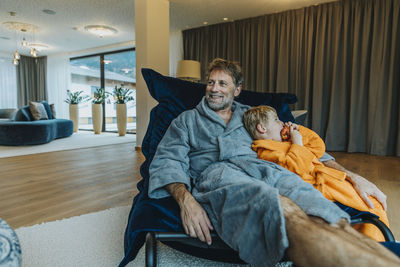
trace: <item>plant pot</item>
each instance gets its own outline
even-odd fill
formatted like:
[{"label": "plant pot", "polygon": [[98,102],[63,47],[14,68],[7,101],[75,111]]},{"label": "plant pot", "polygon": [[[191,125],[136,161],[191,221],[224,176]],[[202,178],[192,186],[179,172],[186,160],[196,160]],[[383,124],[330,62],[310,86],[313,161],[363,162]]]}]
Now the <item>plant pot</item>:
[{"label": "plant pot", "polygon": [[70,104],[69,107],[69,116],[71,121],[72,119],[73,123],[73,132],[77,132],[78,131],[79,121],[79,109],[78,104]]},{"label": "plant pot", "polygon": [[127,122],[127,109],[126,104],[117,104],[117,124],[119,136],[125,136],[126,132]]},{"label": "plant pot", "polygon": [[103,119],[102,121],[103,113],[103,108],[102,104],[92,104],[92,119],[93,129],[95,134],[100,134],[102,129],[102,125]]}]

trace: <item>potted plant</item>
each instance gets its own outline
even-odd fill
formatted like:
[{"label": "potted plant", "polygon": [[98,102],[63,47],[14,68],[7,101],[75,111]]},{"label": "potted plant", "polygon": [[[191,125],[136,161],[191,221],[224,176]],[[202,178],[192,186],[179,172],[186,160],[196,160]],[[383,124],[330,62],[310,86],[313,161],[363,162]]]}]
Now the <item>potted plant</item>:
[{"label": "potted plant", "polygon": [[127,112],[126,103],[134,100],[134,96],[131,96],[132,92],[130,89],[126,89],[122,88],[122,84],[121,87],[117,87],[116,85],[113,91],[113,95],[117,105],[117,123],[119,136],[123,136],[126,134],[127,118]]},{"label": "potted plant", "polygon": [[94,93],[93,95],[92,102],[92,117],[93,129],[95,134],[100,134],[101,132],[103,119],[103,104],[109,95],[111,95],[110,93],[105,91],[105,88],[97,88]]},{"label": "potted plant", "polygon": [[77,132],[78,128],[79,120],[79,110],[78,105],[85,102],[89,100],[91,98],[87,95],[80,95],[84,92],[82,91],[71,92],[70,90],[67,90],[67,99],[64,101],[69,104],[69,114],[70,118],[73,122],[74,127],[73,132]]}]

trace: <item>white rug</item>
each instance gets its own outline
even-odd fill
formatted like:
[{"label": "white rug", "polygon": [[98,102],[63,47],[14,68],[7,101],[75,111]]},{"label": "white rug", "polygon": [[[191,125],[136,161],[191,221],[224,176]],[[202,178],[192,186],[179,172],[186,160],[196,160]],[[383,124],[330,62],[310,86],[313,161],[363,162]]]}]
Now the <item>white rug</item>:
[{"label": "white rug", "polygon": [[[18,236],[21,244],[23,267],[68,267],[72,266],[77,267],[107,267],[118,266],[123,256],[123,236],[126,225],[130,207],[126,206],[70,218],[59,221],[45,223],[28,227],[23,227],[16,230]],[[159,266],[177,266],[181,267],[186,266],[194,267],[199,266],[244,266],[238,265],[227,264],[196,258],[174,250],[162,244],[159,244],[159,256],[158,258]],[[145,258],[144,247],[142,247],[136,259],[129,264],[128,267],[139,266],[145,266]]]},{"label": "white rug", "polygon": [[25,146],[0,146],[0,158],[10,157],[24,155],[58,151],[84,148],[100,146],[113,144],[126,143],[131,143],[136,144],[136,135],[132,134],[128,134],[124,136],[119,136],[118,133],[107,133],[95,134],[90,131],[80,131],[75,133],[69,137],[57,139],[50,142],[46,144],[39,145]]}]

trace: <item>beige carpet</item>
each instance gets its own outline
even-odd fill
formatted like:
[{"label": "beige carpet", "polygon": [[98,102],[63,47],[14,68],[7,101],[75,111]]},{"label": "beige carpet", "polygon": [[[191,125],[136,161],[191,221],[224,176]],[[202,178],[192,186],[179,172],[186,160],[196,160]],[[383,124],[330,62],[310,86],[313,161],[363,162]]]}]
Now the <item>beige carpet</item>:
[{"label": "beige carpet", "polygon": [[124,143],[132,143],[134,146],[136,143],[136,135],[132,134],[128,134],[124,136],[119,136],[118,133],[107,133],[95,134],[90,131],[79,131],[71,136],[54,140],[46,144],[39,145],[23,146],[0,146],[0,158],[10,157],[24,155],[57,151],[66,150],[85,148],[106,145]]},{"label": "beige carpet", "polygon": [[[123,236],[130,208],[131,207],[125,206],[75,217],[58,221],[45,223],[28,227],[23,227],[15,230],[21,243],[22,257],[22,262],[24,267],[68,267],[72,266],[77,267],[103,267],[118,266],[123,256]],[[172,249],[159,243],[159,266],[177,266],[181,267],[212,266],[218,267],[225,266],[243,266],[222,263],[201,259],[187,255]],[[145,266],[145,257],[144,248],[143,246],[135,260],[128,264],[129,267],[138,266]]]}]

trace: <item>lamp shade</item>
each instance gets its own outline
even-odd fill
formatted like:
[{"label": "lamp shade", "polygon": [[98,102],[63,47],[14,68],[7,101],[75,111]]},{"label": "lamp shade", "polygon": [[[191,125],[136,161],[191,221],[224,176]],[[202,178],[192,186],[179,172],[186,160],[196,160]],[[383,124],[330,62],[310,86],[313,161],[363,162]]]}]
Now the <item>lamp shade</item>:
[{"label": "lamp shade", "polygon": [[192,60],[182,60],[178,62],[177,74],[177,78],[184,79],[184,80],[197,81],[201,80],[200,67],[200,62]]}]

